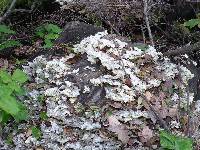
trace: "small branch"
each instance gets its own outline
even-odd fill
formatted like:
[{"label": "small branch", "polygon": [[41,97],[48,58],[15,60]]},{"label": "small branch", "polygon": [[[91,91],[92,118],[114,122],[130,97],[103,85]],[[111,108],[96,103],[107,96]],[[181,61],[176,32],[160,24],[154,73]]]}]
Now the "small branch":
[{"label": "small branch", "polygon": [[31,4],[31,9],[15,9],[10,13],[15,12],[23,12],[32,13],[36,6],[36,2],[33,2],[32,6]]},{"label": "small branch", "polygon": [[[180,86],[178,86],[178,109],[177,118],[179,123],[180,123],[181,115],[181,111],[180,113],[181,109],[181,105],[180,107],[181,100],[180,95],[181,93]],[[180,64],[180,60],[177,61],[179,61],[178,64],[177,68],[178,70],[178,75],[180,82],[180,83],[184,83],[182,82],[181,73]]]},{"label": "small branch", "polygon": [[200,48],[200,41],[198,42],[197,42],[191,45],[187,45],[176,49],[171,51],[168,51],[163,54],[166,56],[173,56],[185,54],[191,53],[199,50]]},{"label": "small branch", "polygon": [[143,0],[144,6],[144,10],[143,14],[144,12],[145,21],[149,36],[150,40],[151,43],[154,48],[155,45],[154,44],[153,37],[150,26],[150,24],[148,16],[148,4],[147,0]]},{"label": "small branch", "polygon": [[148,106],[149,106],[151,113],[152,111],[154,115],[158,120],[160,124],[160,126],[162,126],[165,130],[170,131],[170,130],[165,121],[164,121],[159,113],[159,112],[156,111],[153,106],[149,103],[147,98],[146,97],[146,96],[141,95],[145,101]]},{"label": "small branch", "polygon": [[189,99],[189,93],[190,95],[189,91],[189,87],[188,84],[186,88],[187,92],[187,119],[188,117],[187,124],[187,136],[190,137],[191,136],[190,129],[190,106],[189,102],[190,104]]},{"label": "small branch", "polygon": [[146,39],[143,27],[142,25],[141,28],[143,39],[143,43],[146,43]]},{"label": "small branch", "polygon": [[31,13],[32,11],[33,10],[23,9],[15,9],[11,12],[22,12]]},{"label": "small branch", "polygon": [[12,11],[15,6],[17,0],[13,0],[10,6],[3,16],[1,17],[0,18],[0,23],[1,23],[10,15]]}]

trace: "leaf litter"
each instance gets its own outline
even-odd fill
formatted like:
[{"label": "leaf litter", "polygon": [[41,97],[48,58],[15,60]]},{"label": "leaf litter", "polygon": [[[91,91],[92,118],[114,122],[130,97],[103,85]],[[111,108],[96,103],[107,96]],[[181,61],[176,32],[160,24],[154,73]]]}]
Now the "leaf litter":
[{"label": "leaf litter", "polygon": [[[88,37],[84,39],[78,44],[74,45],[74,53],[68,54],[62,57],[51,58],[43,55],[37,57],[26,65],[23,66],[24,70],[29,76],[32,79],[27,88],[32,84],[31,90],[28,94],[29,97],[24,102],[30,110],[30,120],[17,126],[18,130],[12,133],[14,146],[6,144],[5,139],[0,140],[1,149],[13,149],[17,150],[34,149],[55,149],[59,150],[64,149],[86,150],[90,149],[95,150],[106,149],[110,150],[123,149],[133,149],[138,150],[159,148],[159,129],[164,127],[161,121],[164,121],[170,130],[179,135],[184,135],[184,123],[178,120],[178,112],[187,108],[187,89],[188,82],[195,76],[183,65],[179,67],[150,46],[145,50],[130,46],[125,42],[116,39],[107,39],[108,33],[104,31]],[[41,131],[40,139],[34,138],[31,134],[27,134],[29,130],[33,125],[37,125]],[[193,116],[198,116],[200,108],[199,101],[194,102],[194,93],[189,93],[189,105],[197,104]],[[78,55],[82,55],[83,59],[79,61],[86,64],[82,69],[80,64],[76,65],[77,61],[72,61]],[[46,112],[47,120],[40,120],[40,112]],[[198,120],[191,120],[194,124],[192,130],[199,131],[195,126]],[[11,124],[4,131],[5,133],[10,132]],[[193,137],[198,139],[200,134],[195,133]],[[182,82],[178,82],[181,75]],[[98,71],[96,75],[90,75]],[[42,102],[38,99],[43,98]],[[181,119],[185,118],[184,114]]]}]

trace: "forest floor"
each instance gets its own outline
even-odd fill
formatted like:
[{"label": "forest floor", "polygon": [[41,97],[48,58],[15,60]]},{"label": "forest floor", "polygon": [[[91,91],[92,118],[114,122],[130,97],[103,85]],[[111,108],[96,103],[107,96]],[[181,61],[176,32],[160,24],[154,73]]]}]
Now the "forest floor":
[{"label": "forest floor", "polygon": [[[33,13],[28,14],[22,13],[11,15],[6,23],[17,33],[11,39],[19,40],[22,44],[21,46],[13,49],[7,49],[0,54],[0,67],[5,68],[9,72],[14,72],[15,68],[20,68],[28,75],[29,81],[24,85],[26,90],[26,95],[18,98],[26,106],[29,113],[29,120],[18,122],[12,119],[8,121],[6,125],[2,125],[1,129],[0,144],[0,150],[23,150],[30,149],[43,150],[47,149],[58,150],[68,149],[83,150],[98,150],[102,149],[111,150],[116,150],[120,149],[129,150],[140,150],[163,149],[185,150],[200,149],[200,132],[199,127],[200,121],[199,117],[200,113],[199,86],[199,61],[198,52],[191,54],[185,54],[174,57],[166,56],[165,53],[190,42],[196,42],[198,39],[198,30],[182,35],[178,31],[172,35],[163,28],[158,26],[152,30],[154,35],[155,47],[150,46],[150,40],[144,40],[144,36],[148,36],[148,33],[139,32],[136,30],[131,36],[126,34],[128,31],[114,34],[113,27],[99,21],[92,15],[88,15],[82,7],[70,7],[62,10],[59,5],[55,5],[54,9],[49,8],[45,11],[37,10]],[[97,26],[102,31],[82,39],[74,44],[63,45],[58,43],[48,49],[44,49],[44,40],[35,36],[35,29],[39,26],[45,24],[55,24],[64,29],[67,22],[72,22],[77,21],[88,23]],[[68,37],[65,33],[60,35]],[[192,35],[193,39],[189,40]]]}]

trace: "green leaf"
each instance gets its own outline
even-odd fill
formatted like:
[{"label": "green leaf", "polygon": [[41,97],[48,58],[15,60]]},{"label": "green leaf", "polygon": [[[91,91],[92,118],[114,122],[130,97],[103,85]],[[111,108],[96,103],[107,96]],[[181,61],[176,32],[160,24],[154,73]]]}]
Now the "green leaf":
[{"label": "green leaf", "polygon": [[[9,115],[11,115],[17,121],[25,120],[28,119],[28,112],[25,107],[21,102],[17,101],[17,97],[15,97],[17,93],[17,95],[22,94],[20,95],[24,94],[24,91],[20,84],[24,83],[28,79],[25,73],[22,71],[18,69],[16,69],[13,74],[12,76],[4,70],[1,70],[0,73],[0,108],[1,114],[0,121],[5,122],[6,122],[8,116]],[[6,115],[7,113],[8,115]]]},{"label": "green leaf", "polygon": [[45,46],[44,44],[43,48],[51,48],[53,45],[52,41],[48,39],[45,39]]},{"label": "green leaf", "polygon": [[4,124],[5,123],[12,117],[9,115],[9,114],[2,110],[0,110],[0,123]]},{"label": "green leaf", "polygon": [[161,130],[160,133],[160,143],[163,149],[164,148],[174,150],[175,148],[175,138],[176,140],[175,136],[174,136],[167,132],[163,130]]},{"label": "green leaf", "polygon": [[0,33],[11,34],[15,34],[15,31],[11,30],[8,26],[4,25],[0,25]]},{"label": "green leaf", "polygon": [[46,31],[49,33],[58,33],[58,34],[62,32],[62,29],[56,25],[52,24],[47,24],[45,27]]},{"label": "green leaf", "polygon": [[36,128],[38,127],[33,127],[31,128],[32,134],[32,136],[36,138],[37,140],[41,138],[42,134],[40,130],[41,129]]},{"label": "green leaf", "polygon": [[184,22],[184,26],[189,27],[191,29],[199,24],[200,24],[200,19],[191,19],[191,20]]},{"label": "green leaf", "polygon": [[13,96],[7,95],[5,92],[2,98],[2,95],[0,98],[0,109],[1,109],[7,113],[12,115],[13,116],[14,116],[19,113],[20,109],[19,105],[16,99],[17,98],[11,97]]},{"label": "green leaf", "polygon": [[17,122],[24,120],[26,120],[30,117],[29,116],[28,112],[26,108],[23,104],[18,102],[18,105],[20,110],[17,114],[13,116]]},{"label": "green leaf", "polygon": [[54,40],[58,38],[59,36],[59,35],[54,33],[50,33],[46,35],[45,34],[45,39],[50,39]]},{"label": "green leaf", "polygon": [[3,69],[1,70],[0,71],[0,79],[1,79],[3,83],[8,83],[12,82],[12,79],[10,74],[8,73]]},{"label": "green leaf", "polygon": [[28,80],[28,76],[25,74],[27,73],[25,73],[21,70],[20,69],[16,69],[13,74],[12,76],[12,80],[13,80],[20,84],[24,83]]},{"label": "green leaf", "polygon": [[193,143],[192,140],[188,138],[186,138],[178,137],[175,141],[175,150],[193,150],[193,145],[192,147]]},{"label": "green leaf", "polygon": [[41,37],[39,38],[44,38],[46,31],[44,27],[45,26],[40,26],[36,28],[36,33],[35,31],[36,36]]},{"label": "green leaf", "polygon": [[0,50],[4,50],[3,49],[17,46],[20,46],[22,44],[18,41],[14,40],[8,40],[6,41],[2,42],[4,43],[0,43]]},{"label": "green leaf", "polygon": [[11,90],[12,88],[12,91],[16,91],[14,92],[18,95],[24,95],[25,94],[25,90],[17,83],[16,82],[12,82],[8,84],[8,86]]},{"label": "green leaf", "polygon": [[0,110],[2,110],[6,112],[8,114],[12,115],[16,121],[26,120],[28,117],[28,113],[26,109],[25,108],[22,103],[18,102],[16,98],[9,94],[11,94],[9,87],[8,89],[4,88],[7,86],[1,86],[0,89]]},{"label": "green leaf", "polygon": [[4,94],[9,95],[11,95],[13,93],[13,89],[11,88],[9,88],[11,87],[5,84],[0,84],[0,97],[2,97],[6,95]]},{"label": "green leaf", "polygon": [[44,121],[48,119],[47,113],[45,112],[40,112],[40,119]]}]

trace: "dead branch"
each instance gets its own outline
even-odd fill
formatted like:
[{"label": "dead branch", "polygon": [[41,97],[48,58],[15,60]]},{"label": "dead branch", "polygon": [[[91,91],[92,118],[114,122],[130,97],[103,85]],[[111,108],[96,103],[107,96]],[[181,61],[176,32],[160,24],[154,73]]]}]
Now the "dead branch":
[{"label": "dead branch", "polygon": [[31,4],[31,9],[16,9],[12,10],[11,14],[13,12],[20,12],[23,13],[21,12],[25,13],[24,12],[28,13],[32,13],[36,6],[36,2],[33,2],[32,6]]},{"label": "dead branch", "polygon": [[190,104],[189,99],[189,87],[188,84],[186,88],[187,92],[187,120],[188,118],[187,123],[187,129],[186,133],[187,131],[187,136],[191,137],[189,136],[191,136],[190,129],[190,107],[189,102]]},{"label": "dead branch", "polygon": [[186,45],[184,46],[171,51],[166,51],[168,52],[162,53],[166,56],[174,56],[179,55],[192,53],[196,51],[200,50],[200,41],[198,42],[197,42],[191,45]]},{"label": "dead branch", "polygon": [[147,98],[146,97],[146,96],[141,95],[142,97],[145,101],[144,101],[148,106],[150,109],[150,110],[157,119],[158,119],[160,126],[162,126],[165,130],[170,131],[170,130],[166,123],[162,118],[159,112],[156,111],[153,106],[149,103]]},{"label": "dead branch", "polygon": [[10,15],[12,11],[15,6],[17,0],[13,0],[10,6],[7,10],[1,18],[0,16],[0,23],[1,23]]},{"label": "dead branch", "polygon": [[[178,109],[177,118],[179,123],[180,123],[181,115],[181,111],[180,113],[181,109],[181,105],[180,107],[181,101],[181,97],[180,99],[181,90],[179,85],[178,87]],[[180,82],[180,83],[184,83],[182,82],[181,73],[180,64],[180,60],[179,60],[177,68],[178,70],[178,75]]]},{"label": "dead branch", "polygon": [[150,24],[148,16],[148,1],[147,0],[143,0],[144,6],[144,13],[143,11],[144,15],[145,21],[149,36],[152,46],[154,47],[154,45],[153,36],[151,31]]}]

